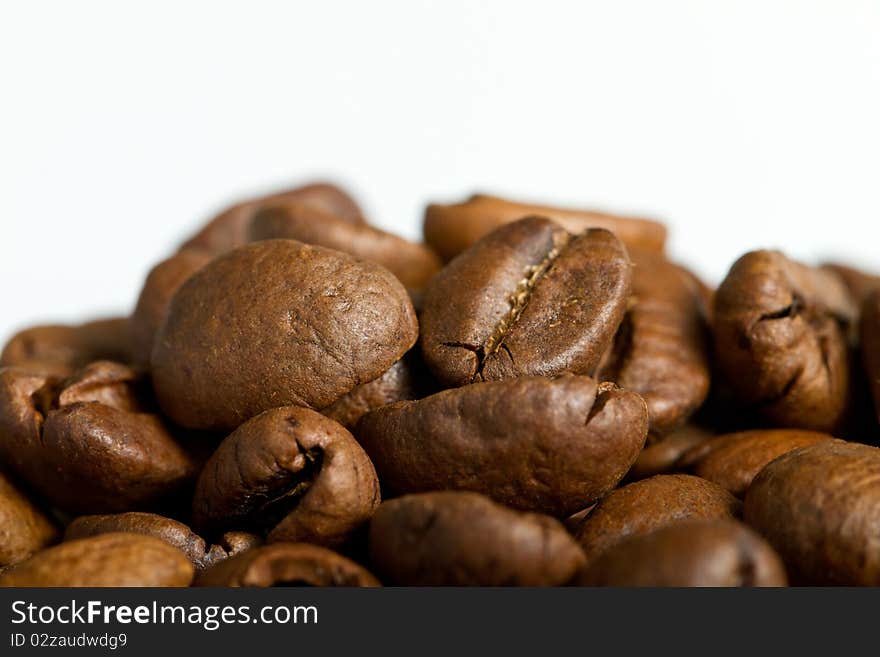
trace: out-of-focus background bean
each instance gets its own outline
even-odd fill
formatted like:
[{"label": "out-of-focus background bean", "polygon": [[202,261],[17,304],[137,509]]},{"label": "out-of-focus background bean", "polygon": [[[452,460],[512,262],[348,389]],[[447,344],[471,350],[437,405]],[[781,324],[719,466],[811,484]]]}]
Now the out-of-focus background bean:
[{"label": "out-of-focus background bean", "polygon": [[0,341],[30,322],[74,320],[131,309],[146,271],[201,222],[238,197],[322,176],[350,185],[376,224],[412,238],[420,236],[422,210],[427,200],[454,200],[476,190],[565,204],[657,215],[671,227],[670,252],[716,283],[739,254],[755,247],[779,247],[803,259],[838,257],[880,270],[880,3],[849,0],[698,2],[638,0],[611,2],[416,1],[224,2],[8,2],[0,6]]}]

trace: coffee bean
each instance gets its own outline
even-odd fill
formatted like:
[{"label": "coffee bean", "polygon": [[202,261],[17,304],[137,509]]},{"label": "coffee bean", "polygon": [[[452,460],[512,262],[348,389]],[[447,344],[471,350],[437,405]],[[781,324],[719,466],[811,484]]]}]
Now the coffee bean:
[{"label": "coffee bean", "polygon": [[356,529],[367,521],[380,501],[379,486],[373,466],[364,452],[348,431],[334,421],[308,409],[296,407],[286,407],[267,411],[246,422],[224,440],[204,467],[197,484],[193,505],[193,518],[197,527],[223,528],[246,527],[272,530],[269,537],[273,541],[307,542],[333,546],[343,543]]},{"label": "coffee bean", "polygon": [[721,372],[742,404],[756,409],[777,426],[832,432],[843,421],[849,394],[849,371],[846,332],[857,314],[853,300],[839,278],[830,272],[801,265],[774,251],[757,251],[744,255],[733,266],[716,294],[714,318],[715,349]]},{"label": "coffee bean", "polygon": [[625,478],[629,481],[634,481],[658,474],[665,474],[675,471],[681,458],[692,449],[711,440],[714,434],[710,431],[697,425],[688,424],[670,433],[664,439],[645,446]]},{"label": "coffee bean", "polygon": [[192,429],[232,430],[248,419],[267,409],[287,405],[298,405],[319,409],[329,406],[350,390],[381,375],[415,343],[418,329],[414,311],[402,285],[384,268],[322,247],[310,246],[291,240],[269,240],[242,247],[212,261],[184,283],[172,299],[167,320],[160,329],[152,356],[152,380],[162,409],[173,421]]},{"label": "coffee bean", "polygon": [[260,587],[285,586],[343,586],[371,587],[380,586],[379,581],[364,568],[351,560],[328,549],[316,545],[282,542],[253,549],[219,563],[201,574],[196,582],[197,586]]},{"label": "coffee bean", "polygon": [[744,505],[744,519],[770,542],[782,557],[794,584],[877,586],[880,582],[880,553],[876,550],[877,531],[880,521],[880,448],[834,440],[825,441],[789,452],[769,463],[755,478],[747,492]]},{"label": "coffee bean", "polygon": [[700,292],[691,276],[659,254],[642,251],[633,251],[632,301],[608,356],[597,377],[601,380],[611,380],[643,397],[648,407],[650,424],[648,442],[653,443],[684,423],[702,404],[708,394],[710,375],[706,339],[707,329]]},{"label": "coffee bean", "polygon": [[[98,363],[73,380],[68,388],[56,381],[15,368],[0,369],[0,460],[29,486],[57,507],[75,513],[97,513],[128,510],[153,506],[177,492],[196,475],[194,463],[176,441],[161,418],[137,407],[137,392],[121,391],[135,375],[127,368],[118,364]],[[106,389],[102,387],[101,372],[105,373]]]},{"label": "coffee bean", "polygon": [[188,586],[193,578],[194,568],[183,552],[156,538],[125,533],[110,533],[63,543],[39,552],[27,560],[0,574],[0,586],[25,587],[109,587]]},{"label": "coffee bean", "polygon": [[873,396],[875,413],[880,420],[880,289],[867,296],[861,310],[861,331],[860,335],[864,367]]},{"label": "coffee bean", "polygon": [[622,216],[589,210],[575,210],[521,203],[487,195],[477,194],[461,203],[449,205],[431,204],[427,207],[424,219],[424,234],[426,242],[445,260],[450,260],[490,232],[502,225],[531,215],[544,216],[556,222],[571,233],[580,233],[591,228],[600,228],[612,231],[628,246],[659,252],[663,251],[666,238],[666,228],[661,224],[652,220]]},{"label": "coffee bean", "polygon": [[203,538],[195,533],[184,523],[157,514],[142,512],[125,512],[127,513],[82,516],[76,519],[67,526],[64,537],[67,541],[110,533],[130,533],[155,537],[182,551],[198,570],[204,569],[222,560],[258,546],[262,543],[258,536],[245,532],[229,532],[223,535],[219,543],[208,546]]},{"label": "coffee bean", "polygon": [[582,551],[558,520],[544,515],[514,511],[498,504],[477,493],[445,491],[409,495],[384,502],[377,510],[370,524],[370,560],[388,582],[400,585],[433,586],[443,585],[464,586],[552,586],[566,583],[584,562]]},{"label": "coffee bean", "polygon": [[441,267],[440,259],[426,246],[414,243],[366,224],[356,224],[310,206],[294,203],[268,205],[257,212],[250,224],[248,237],[250,241],[284,238],[334,249],[380,264],[388,269],[410,290],[421,290]]},{"label": "coffee bean", "polygon": [[822,269],[830,271],[837,275],[842,281],[849,291],[851,296],[859,303],[863,302],[870,293],[875,290],[880,289],[880,276],[863,270],[852,267],[842,263],[827,263],[822,265]]},{"label": "coffee bean", "polygon": [[587,506],[613,488],[632,465],[644,442],[647,429],[647,411],[640,397],[609,384],[599,385],[589,377],[567,376],[552,380],[541,377],[524,377],[505,381],[473,384],[438,393],[419,401],[406,401],[384,406],[362,417],[356,435],[375,465],[381,481],[393,492],[408,493],[445,489],[477,491],[513,508],[543,512],[562,517]]},{"label": "coffee bean", "polygon": [[58,533],[52,521],[4,474],[0,471],[0,568],[20,562],[53,542]]},{"label": "coffee bean", "polygon": [[181,250],[197,249],[207,251],[213,255],[219,255],[247,243],[250,223],[257,211],[266,205],[281,202],[296,202],[336,216],[345,221],[356,224],[364,223],[363,213],[352,197],[342,189],[332,184],[319,182],[274,193],[240,202],[222,211],[182,245]]},{"label": "coffee bean", "polygon": [[718,436],[697,446],[684,455],[677,465],[682,468],[693,471],[697,476],[715,482],[736,496],[742,498],[755,476],[770,462],[779,456],[795,449],[833,438],[827,434],[803,430],[771,429],[769,430],[753,430]]},{"label": "coffee bean", "polygon": [[674,474],[670,475],[658,475],[632,483],[613,491],[601,500],[573,533],[584,549],[589,563],[627,537],[647,534],[661,528],[684,520],[703,519],[729,519],[740,515],[741,503],[728,492],[716,484],[694,476]]},{"label": "coffee bean", "polygon": [[321,413],[343,425],[346,429],[353,431],[361,417],[368,412],[384,405],[398,401],[419,399],[437,391],[435,383],[428,372],[422,360],[419,350],[416,346],[378,378],[356,387],[329,406],[321,410]]},{"label": "coffee bean", "polygon": [[132,359],[134,363],[142,367],[149,367],[155,336],[160,326],[165,319],[172,296],[183,283],[212,259],[211,253],[203,250],[190,249],[181,251],[157,264],[148,274],[129,322]]},{"label": "coffee bean", "polygon": [[677,523],[644,535],[634,535],[624,539],[590,563],[578,577],[577,584],[584,586],[689,587],[772,587],[785,586],[787,581],[784,567],[780,558],[762,538],[743,525],[733,520],[696,520]]},{"label": "coffee bean", "polygon": [[547,219],[531,217],[498,228],[450,263],[430,283],[424,297],[421,318],[421,344],[426,363],[439,381],[451,386],[531,375],[554,376],[563,373],[592,374],[616,333],[626,309],[630,289],[631,265],[625,248],[610,232],[596,229],[574,236]]},{"label": "coffee bean", "polygon": [[51,325],[37,326],[21,331],[13,336],[0,353],[0,367],[19,366],[35,373],[51,376],[65,377],[91,362],[98,360],[112,360],[126,363],[130,358],[130,343],[127,318],[113,318],[93,321],[80,325]]}]

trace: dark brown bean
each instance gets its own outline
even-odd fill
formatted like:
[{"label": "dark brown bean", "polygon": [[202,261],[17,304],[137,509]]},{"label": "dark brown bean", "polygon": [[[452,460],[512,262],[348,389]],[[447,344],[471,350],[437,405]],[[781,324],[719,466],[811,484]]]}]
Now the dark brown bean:
[{"label": "dark brown bean", "polygon": [[755,478],[745,497],[744,519],[770,542],[782,557],[794,584],[880,586],[880,553],[877,549],[877,528],[880,524],[880,449],[865,445],[833,440],[794,450],[772,461]]},{"label": "dark brown bean", "polygon": [[778,587],[787,585],[785,570],[780,557],[762,538],[740,523],[732,520],[698,520],[682,522],[661,528],[649,534],[631,536],[621,541],[589,564],[580,575],[577,583],[583,586],[676,587]]},{"label": "dark brown bean", "polygon": [[602,499],[574,533],[584,549],[588,563],[627,537],[647,534],[661,528],[684,520],[701,519],[728,519],[738,516],[741,508],[740,502],[728,492],[716,484],[694,476],[674,474],[670,475],[658,475],[629,484],[612,492]]},{"label": "dark brown bean", "polygon": [[294,203],[268,205],[256,213],[250,225],[249,240],[254,241],[280,238],[297,240],[301,242],[338,250],[379,264],[390,270],[409,290],[421,291],[440,268],[441,263],[438,257],[426,246],[414,243],[387,232],[366,224],[356,224],[310,206]]},{"label": "dark brown bean", "polygon": [[772,429],[768,430],[752,430],[718,436],[697,446],[684,455],[678,465],[683,469],[690,470],[698,476],[718,484],[736,496],[742,498],[754,478],[770,461],[792,450],[833,438],[829,434],[795,429]]},{"label": "dark brown bean", "polygon": [[0,574],[0,586],[25,587],[109,587],[188,586],[193,579],[194,567],[181,551],[156,538],[125,533],[110,533],[63,543],[39,552],[27,560]]},{"label": "dark brown bean", "polygon": [[457,586],[552,586],[567,583],[584,562],[582,551],[558,520],[539,514],[519,512],[504,507],[479,494],[467,492],[444,491],[409,495],[385,502],[379,508],[370,523],[370,558],[379,573],[397,585],[434,586],[448,585]]},{"label": "dark brown bean", "polygon": [[299,405],[319,409],[327,407],[357,386],[379,377],[416,342],[418,328],[414,310],[403,286],[383,267],[334,251],[289,240],[269,240],[244,246],[212,261],[184,283],[173,297],[166,322],[159,331],[152,357],[152,379],[161,408],[176,422],[188,428],[230,431],[264,410],[285,405]]},{"label": "dark brown bean", "polygon": [[[14,368],[0,369],[0,459],[29,486],[58,508],[74,513],[95,513],[128,510],[154,505],[178,491],[195,476],[194,463],[178,444],[160,418],[137,407],[137,393],[125,388],[134,376],[127,367],[111,363],[97,363],[88,368],[67,387],[55,381]],[[106,386],[102,386],[102,372]]]},{"label": "dark brown bean", "polygon": [[149,367],[151,355],[156,333],[167,315],[168,309],[172,296],[184,282],[211,260],[211,253],[203,250],[189,249],[179,252],[157,264],[149,273],[142,288],[135,308],[129,321],[132,361],[138,366]]},{"label": "dark brown bean", "polygon": [[662,440],[646,446],[639,455],[631,470],[627,473],[626,480],[631,481],[642,479],[658,474],[667,474],[676,470],[680,459],[691,449],[712,439],[714,434],[710,431],[699,426],[688,424],[670,433]]},{"label": "dark brown bean", "polygon": [[756,251],[741,257],[733,266],[716,293],[714,319],[716,355],[722,373],[742,404],[754,408],[775,424],[783,427],[833,431],[844,419],[849,393],[849,371],[846,334],[855,317],[853,300],[839,278],[830,272],[806,267],[775,251]]},{"label": "dark brown bean", "polygon": [[860,332],[860,336],[864,369],[867,376],[873,397],[875,413],[880,421],[880,289],[867,296],[862,306]]},{"label": "dark brown bean", "polygon": [[116,514],[81,516],[68,525],[63,540],[68,541],[110,533],[130,533],[155,537],[182,551],[198,570],[203,569],[246,550],[258,546],[263,543],[256,535],[245,532],[229,532],[223,535],[219,543],[208,546],[203,538],[197,535],[184,523],[157,514],[142,512],[128,512]]},{"label": "dark brown bean", "polygon": [[50,325],[36,326],[19,332],[10,339],[0,354],[0,366],[19,366],[37,374],[64,377],[95,360],[110,360],[127,363],[130,358],[130,344],[127,318],[113,318],[92,321],[79,325]]},{"label": "dark brown bean", "polygon": [[53,542],[57,538],[58,532],[52,521],[4,474],[0,471],[0,568],[22,561]]},{"label": "dark brown bean", "polygon": [[356,224],[365,223],[361,209],[349,194],[339,187],[331,184],[318,182],[250,199],[230,206],[212,219],[182,245],[181,250],[198,249],[207,251],[214,255],[219,255],[247,243],[250,223],[256,212],[265,205],[281,202],[296,202],[334,215],[346,221]]},{"label": "dark brown bean", "polygon": [[285,543],[281,542],[250,550],[220,563],[202,573],[197,580],[196,586],[259,587],[286,586],[326,586],[371,587],[380,586],[379,581],[360,565],[328,549],[315,545],[300,543]]},{"label": "dark brown bean", "polygon": [[532,215],[548,217],[573,233],[580,233],[590,228],[602,228],[612,231],[628,246],[659,252],[663,251],[666,238],[666,228],[661,224],[652,220],[622,216],[589,210],[575,210],[521,203],[487,195],[477,194],[461,203],[449,205],[432,204],[427,207],[424,220],[424,234],[426,242],[445,260],[450,260],[493,230],[504,224]]},{"label": "dark brown bean", "polygon": [[630,290],[631,266],[625,247],[608,231],[595,229],[574,237],[548,219],[530,217],[498,228],[463,253],[439,273],[426,289],[420,321],[422,350],[427,365],[440,382],[452,386],[531,375],[554,376],[563,373],[592,374],[613,339],[626,310]]},{"label": "dark brown bean", "polygon": [[642,398],[609,384],[599,385],[589,377],[567,376],[552,380],[541,377],[525,377],[499,382],[479,383],[447,390],[418,401],[403,401],[380,408],[362,417],[356,435],[374,463],[382,483],[400,494],[445,489],[477,491],[513,508],[543,512],[563,517],[588,505],[612,489],[632,465],[643,445],[647,429],[647,412]]},{"label": "dark brown bean", "polygon": [[706,340],[707,329],[700,292],[691,276],[659,254],[642,251],[633,251],[632,299],[606,363],[601,367],[597,379],[615,381],[618,385],[641,395],[648,406],[650,424],[648,442],[653,443],[680,426],[701,406],[709,391],[710,374]]},{"label": "dark brown bean", "polygon": [[379,483],[370,460],[349,432],[336,422],[308,409],[297,407],[284,407],[267,411],[245,423],[225,439],[204,467],[197,484],[193,505],[193,519],[196,527],[247,527],[257,529],[271,529],[270,541],[308,542],[330,546],[338,546],[368,520],[380,502]]}]

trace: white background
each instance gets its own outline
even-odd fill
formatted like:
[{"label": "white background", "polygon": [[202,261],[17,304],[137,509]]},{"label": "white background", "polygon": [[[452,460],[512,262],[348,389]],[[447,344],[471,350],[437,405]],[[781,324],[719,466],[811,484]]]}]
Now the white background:
[{"label": "white background", "polygon": [[519,197],[643,213],[665,217],[672,229],[671,252],[716,283],[739,253],[758,247],[782,247],[797,258],[845,257],[880,270],[878,163],[880,159],[880,3],[845,0],[732,2],[372,2],[233,3],[4,2],[0,22],[0,340],[22,325],[44,320],[71,320],[131,309],[146,271],[202,220],[238,196],[327,174],[351,186],[377,224],[417,238],[425,201],[456,199],[477,189]]}]

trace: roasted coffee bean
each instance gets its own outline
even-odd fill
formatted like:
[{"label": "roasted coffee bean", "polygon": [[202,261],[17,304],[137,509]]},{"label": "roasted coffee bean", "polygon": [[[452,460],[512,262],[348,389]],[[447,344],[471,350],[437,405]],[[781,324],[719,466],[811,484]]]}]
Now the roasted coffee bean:
[{"label": "roasted coffee bean", "polygon": [[865,445],[833,440],[794,450],[772,461],[756,476],[745,497],[744,519],[770,542],[783,558],[794,584],[880,586],[880,553],[877,549],[877,530],[880,520],[880,449]]},{"label": "roasted coffee bean", "polygon": [[554,376],[563,373],[592,374],[615,335],[626,310],[631,280],[631,264],[625,248],[611,232],[597,229],[573,236],[548,219],[531,217],[498,228],[453,261],[434,278],[426,290],[420,319],[422,351],[426,362],[437,379],[450,386],[531,375]]},{"label": "roasted coffee bean", "polygon": [[543,216],[553,220],[572,233],[580,233],[591,228],[603,228],[616,234],[627,246],[660,252],[665,248],[666,230],[662,224],[652,220],[628,217],[588,210],[573,210],[521,203],[491,196],[478,194],[461,203],[449,205],[432,204],[427,207],[424,219],[424,234],[426,242],[445,260],[450,260],[490,232],[502,225],[532,215]]},{"label": "roasted coffee bean", "polygon": [[515,511],[500,505],[477,493],[445,491],[409,495],[385,502],[379,508],[370,523],[369,544],[371,563],[388,582],[400,585],[433,586],[447,585],[460,586],[552,586],[567,583],[584,562],[582,551],[558,520],[544,515]]},{"label": "roasted coffee bean", "polygon": [[126,363],[130,358],[130,349],[127,318],[113,318],[93,321],[80,325],[50,325],[36,326],[19,332],[10,339],[0,354],[0,367],[18,366],[35,373],[51,376],[65,377],[91,362],[98,360],[112,360]]},{"label": "roasted coffee bean", "polygon": [[0,471],[0,568],[22,561],[53,542],[57,536],[58,532],[51,520],[4,474]]},{"label": "roasted coffee bean", "polygon": [[577,584],[584,586],[686,587],[778,587],[787,585],[785,570],[780,557],[762,538],[740,523],[732,520],[701,520],[682,522],[661,528],[649,534],[628,537],[590,563],[578,577]]},{"label": "roasted coffee bean", "polygon": [[356,224],[316,208],[296,203],[287,203],[267,206],[257,212],[249,226],[249,241],[284,238],[333,249],[380,264],[388,269],[410,290],[421,290],[442,266],[439,258],[428,248],[366,224]]},{"label": "roasted coffee bean", "polygon": [[436,391],[436,385],[424,365],[418,347],[415,347],[378,378],[358,386],[321,411],[326,416],[340,423],[349,431],[353,431],[361,417],[368,412],[387,404],[399,401],[420,399]]},{"label": "roasted coffee bean", "polygon": [[134,311],[129,321],[132,361],[141,367],[149,367],[152,350],[156,333],[166,316],[172,296],[184,282],[211,260],[211,253],[203,250],[189,249],[181,251],[157,264],[149,273],[142,288]]},{"label": "roasted coffee bean", "polygon": [[801,265],[774,251],[756,251],[741,257],[733,266],[716,293],[714,319],[716,355],[721,372],[741,403],[756,409],[775,424],[783,427],[833,431],[844,419],[849,393],[849,371],[846,332],[856,315],[853,300],[839,278],[830,272]]},{"label": "roasted coffee bean", "polygon": [[880,289],[880,275],[875,274],[846,265],[838,263],[827,263],[822,266],[823,269],[830,271],[839,276],[857,303],[862,303],[869,294],[875,290]]},{"label": "roasted coffee bean", "polygon": [[418,401],[406,401],[384,406],[362,417],[356,435],[372,460],[383,484],[399,494],[446,489],[469,490],[482,493],[513,508],[565,516],[585,507],[612,489],[630,468],[644,444],[647,428],[647,412],[643,400],[634,394],[580,375],[555,378],[525,377],[499,382],[478,383],[444,391]]},{"label": "roasted coffee bean", "polygon": [[755,476],[770,462],[779,456],[795,449],[833,438],[828,434],[803,430],[773,429],[769,430],[752,430],[718,436],[694,448],[684,455],[678,465],[683,469],[690,470],[698,476],[718,484],[736,496],[742,498]]},{"label": "roasted coffee bean", "polygon": [[15,368],[0,369],[0,461],[34,490],[58,508],[72,513],[97,513],[129,510],[151,506],[179,491],[195,474],[194,464],[157,415],[141,411],[137,404],[138,392],[126,388],[134,376],[128,367],[112,363],[96,363],[67,385]]},{"label": "roasted coffee bean", "polygon": [[130,533],[155,537],[182,551],[198,570],[209,567],[222,560],[261,545],[262,541],[257,535],[246,532],[228,532],[220,537],[220,542],[209,546],[202,537],[196,534],[184,523],[157,514],[142,512],[127,512],[116,514],[81,516],[67,526],[64,537],[65,541],[111,533]]},{"label": "roasted coffee bean", "polygon": [[655,475],[673,472],[678,469],[678,462],[690,450],[711,440],[714,434],[707,429],[694,425],[688,424],[670,433],[662,440],[646,446],[639,455],[633,466],[627,474],[626,480],[634,481]]},{"label": "roasted coffee bean", "polygon": [[379,581],[368,571],[356,563],[326,548],[304,543],[289,543],[281,542],[254,549],[219,563],[201,574],[195,583],[199,586],[256,587],[291,586],[325,586],[370,587],[380,586]]},{"label": "roasted coffee bean", "polygon": [[248,242],[248,229],[255,213],[263,206],[280,202],[295,202],[328,213],[354,224],[365,223],[361,209],[349,194],[337,186],[327,183],[313,183],[304,186],[286,190],[247,200],[227,208],[207,223],[202,229],[183,244],[180,250],[197,249],[208,251],[215,256],[243,245]]},{"label": "roasted coffee bean", "polygon": [[334,251],[289,240],[269,240],[244,246],[212,261],[184,283],[173,297],[167,318],[158,333],[152,356],[152,380],[162,409],[178,424],[194,429],[231,430],[262,411],[285,405],[299,405],[317,409],[326,408],[355,387],[379,377],[415,343],[418,331],[415,312],[403,286],[383,267]]},{"label": "roasted coffee bean", "polygon": [[39,552],[26,561],[14,566],[0,575],[0,586],[25,587],[113,587],[188,586],[193,578],[194,568],[183,552],[156,538],[126,533],[110,533],[63,543]]},{"label": "roasted coffee bean", "polygon": [[868,295],[862,307],[861,326],[861,342],[864,367],[873,396],[875,413],[880,420],[880,290]]},{"label": "roasted coffee bean", "polygon": [[707,330],[700,292],[694,278],[659,254],[642,251],[633,251],[632,300],[606,361],[597,376],[598,380],[611,380],[643,397],[649,412],[649,443],[655,442],[685,422],[702,404],[709,391],[710,374],[706,340]]},{"label": "roasted coffee bean", "polygon": [[674,474],[670,475],[659,475],[635,482],[613,491],[601,500],[574,533],[583,548],[589,563],[627,537],[647,534],[661,528],[684,520],[703,519],[729,519],[740,515],[741,503],[726,490],[714,483],[694,476]]},{"label": "roasted coffee bean", "polygon": [[379,484],[370,460],[349,432],[336,422],[314,411],[299,407],[284,407],[267,411],[246,422],[224,440],[205,466],[198,480],[193,505],[193,519],[196,527],[244,527],[271,529],[270,541],[308,542],[331,546],[339,545],[368,520],[380,501]]}]

